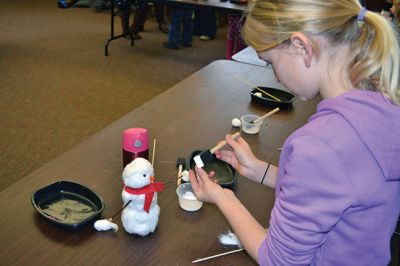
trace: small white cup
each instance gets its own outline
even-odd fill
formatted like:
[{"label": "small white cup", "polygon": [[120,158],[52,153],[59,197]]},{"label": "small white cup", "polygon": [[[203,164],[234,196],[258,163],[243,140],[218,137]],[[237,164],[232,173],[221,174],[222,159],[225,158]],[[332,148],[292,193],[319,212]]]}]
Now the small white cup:
[{"label": "small white cup", "polygon": [[254,121],[259,117],[255,115],[244,115],[242,116],[241,117],[241,124],[243,132],[247,133],[248,134],[257,134],[259,131],[263,122],[263,120],[261,120],[256,123],[250,123]]},{"label": "small white cup", "polygon": [[200,209],[202,207],[203,203],[197,199],[192,189],[192,187],[190,183],[184,183],[179,186],[176,190],[177,196],[178,194],[179,204],[181,208],[187,211],[196,211]]}]

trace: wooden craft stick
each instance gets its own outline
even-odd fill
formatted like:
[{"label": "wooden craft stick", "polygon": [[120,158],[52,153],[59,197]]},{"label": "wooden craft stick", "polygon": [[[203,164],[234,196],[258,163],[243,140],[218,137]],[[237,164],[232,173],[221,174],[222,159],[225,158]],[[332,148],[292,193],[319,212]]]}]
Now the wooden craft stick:
[{"label": "wooden craft stick", "polygon": [[235,75],[234,77],[239,80],[253,87],[263,93],[275,100],[279,102],[280,102],[282,101],[278,98],[263,90],[254,84]]},{"label": "wooden craft stick", "polygon": [[273,110],[258,118],[253,121],[253,123],[257,123],[277,112],[280,110],[278,106],[277,108],[276,108]]},{"label": "wooden craft stick", "polygon": [[211,259],[219,257],[230,254],[242,251],[245,249],[241,248],[239,249],[233,250],[228,252],[222,253],[215,255],[204,258],[198,259],[191,262],[194,263],[195,263]]}]

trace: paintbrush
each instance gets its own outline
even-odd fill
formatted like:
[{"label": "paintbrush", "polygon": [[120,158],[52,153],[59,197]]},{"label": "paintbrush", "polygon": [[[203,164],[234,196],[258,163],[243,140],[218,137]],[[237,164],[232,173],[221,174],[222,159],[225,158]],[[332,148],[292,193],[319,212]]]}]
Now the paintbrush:
[{"label": "paintbrush", "polygon": [[[226,140],[225,140],[221,142],[213,148],[209,150],[204,151],[197,155],[193,158],[195,163],[198,168],[200,168],[204,167],[205,164],[210,162],[215,159],[214,158],[213,154],[217,151],[224,147],[227,143],[226,144]],[[240,132],[237,132],[231,136],[234,139],[240,136]]]},{"label": "paintbrush", "polygon": [[281,109],[278,107],[273,110],[267,113],[262,116],[257,118],[249,123],[253,124],[256,124],[266,118],[279,111]]}]

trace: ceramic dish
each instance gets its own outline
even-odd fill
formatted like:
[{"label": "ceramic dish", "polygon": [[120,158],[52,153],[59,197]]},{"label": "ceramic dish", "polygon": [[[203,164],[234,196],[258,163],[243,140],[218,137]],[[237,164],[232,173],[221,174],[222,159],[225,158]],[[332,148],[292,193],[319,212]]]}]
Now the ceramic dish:
[{"label": "ceramic dish", "polygon": [[[267,87],[258,87],[262,90],[268,93],[281,100],[280,102],[274,99],[260,91],[256,89],[253,89],[250,93],[252,102],[254,102],[260,104],[264,106],[272,107],[287,108],[291,106],[293,101],[295,100],[295,95],[283,90]],[[257,96],[256,93],[261,93],[261,97]]]},{"label": "ceramic dish", "polygon": [[[214,171],[216,174],[216,178],[219,184],[223,187],[229,187],[233,185],[236,181],[237,177],[237,173],[236,171],[233,167],[221,160],[217,159],[214,157],[215,159],[211,162],[207,163],[203,168],[206,172]],[[187,160],[187,164],[191,170],[195,168],[195,163],[193,158],[197,155],[203,151],[195,151],[190,154],[190,155]]]},{"label": "ceramic dish", "polygon": [[100,215],[105,206],[103,200],[98,196],[96,192],[89,188],[80,184],[68,181],[59,181],[38,190],[32,194],[31,199],[32,204],[39,214],[52,223],[59,225],[67,229],[78,230],[84,225],[90,222]]}]

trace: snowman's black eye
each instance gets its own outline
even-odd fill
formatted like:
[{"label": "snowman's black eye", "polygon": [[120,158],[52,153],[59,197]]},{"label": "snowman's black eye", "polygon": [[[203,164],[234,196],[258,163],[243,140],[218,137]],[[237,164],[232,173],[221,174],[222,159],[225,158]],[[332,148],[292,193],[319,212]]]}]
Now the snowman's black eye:
[{"label": "snowman's black eye", "polygon": [[143,173],[143,177],[146,177],[148,175],[144,174]]}]

